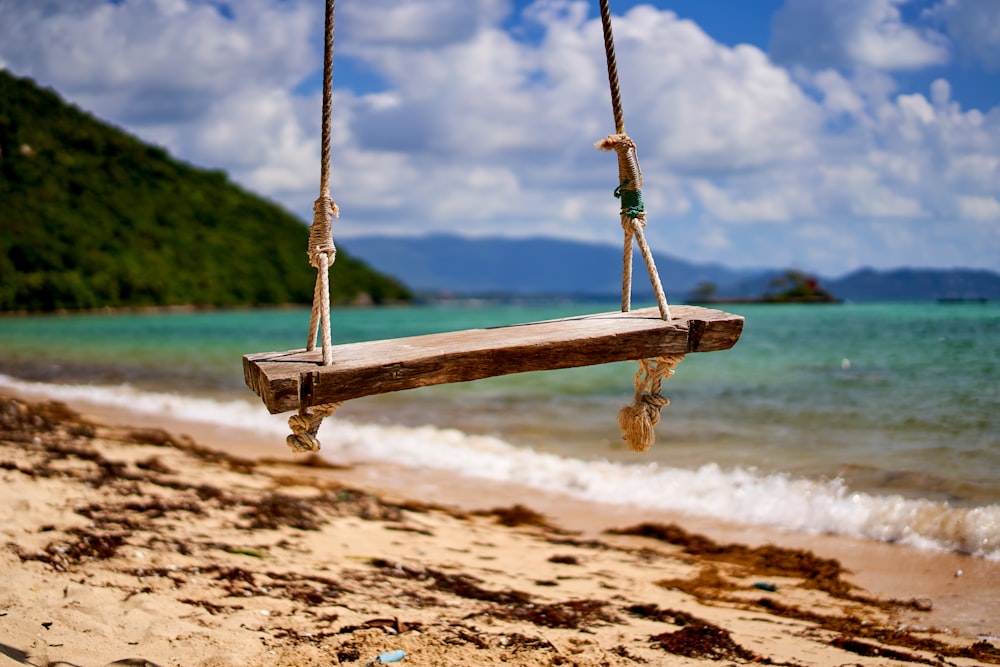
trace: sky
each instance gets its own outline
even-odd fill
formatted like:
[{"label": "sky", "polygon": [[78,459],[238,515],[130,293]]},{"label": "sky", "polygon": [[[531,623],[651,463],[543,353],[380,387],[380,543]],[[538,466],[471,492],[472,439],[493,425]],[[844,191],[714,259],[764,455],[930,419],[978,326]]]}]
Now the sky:
[{"label": "sky", "polygon": [[[1000,270],[1000,0],[611,0],[626,130],[637,146],[648,218],[645,234],[655,252],[743,268],[797,268],[835,277],[862,267],[968,267]],[[614,131],[597,0],[342,0],[337,4],[333,106],[332,195],[342,211],[333,234],[349,250],[350,236],[450,232],[467,236],[552,237],[620,244],[615,155],[594,150],[594,143]],[[317,0],[0,0],[0,67],[54,89],[71,102],[196,166],[227,171],[231,179],[308,221],[319,190],[323,1]]]}]

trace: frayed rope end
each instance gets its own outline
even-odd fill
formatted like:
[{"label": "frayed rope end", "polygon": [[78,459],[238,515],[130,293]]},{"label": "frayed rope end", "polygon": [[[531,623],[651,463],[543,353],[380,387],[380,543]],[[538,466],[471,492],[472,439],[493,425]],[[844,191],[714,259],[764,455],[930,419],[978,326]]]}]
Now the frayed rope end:
[{"label": "frayed rope end", "polygon": [[317,436],[322,420],[326,417],[331,415],[341,406],[343,402],[322,404],[300,409],[299,413],[290,417],[288,423],[292,433],[286,437],[286,443],[291,450],[296,453],[316,452],[320,450],[320,442]]},{"label": "frayed rope end", "polygon": [[618,413],[618,421],[622,434],[622,439],[626,441],[633,452],[646,452],[655,441],[655,426],[660,422],[660,410],[670,404],[670,399],[659,394],[662,381],[672,376],[676,365],[683,360],[684,355],[667,355],[651,359],[638,359],[640,368],[635,377],[636,392],[632,404],[623,406]]}]

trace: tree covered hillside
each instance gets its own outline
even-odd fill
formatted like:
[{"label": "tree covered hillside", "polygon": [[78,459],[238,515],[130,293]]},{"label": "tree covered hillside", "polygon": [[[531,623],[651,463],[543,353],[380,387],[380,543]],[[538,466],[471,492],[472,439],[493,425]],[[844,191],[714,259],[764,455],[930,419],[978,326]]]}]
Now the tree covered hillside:
[{"label": "tree covered hillside", "polygon": [[[236,306],[311,302],[315,272],[306,259],[307,227],[288,212],[231,184],[223,172],[197,169],[173,159],[161,148],[148,145],[64,102],[54,93],[0,69],[0,311],[179,305]],[[376,272],[340,251],[332,272],[332,299],[340,303],[367,297],[376,302],[410,299],[409,291],[397,281]]]}]

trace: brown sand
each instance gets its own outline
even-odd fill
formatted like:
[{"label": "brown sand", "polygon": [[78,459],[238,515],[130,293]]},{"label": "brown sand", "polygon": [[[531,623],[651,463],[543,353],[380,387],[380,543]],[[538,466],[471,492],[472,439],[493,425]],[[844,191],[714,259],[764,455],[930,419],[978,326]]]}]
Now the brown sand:
[{"label": "brown sand", "polygon": [[[1000,642],[935,625],[935,606],[950,588],[922,570],[931,561],[905,564],[932,593],[906,594],[901,580],[898,593],[876,595],[857,584],[865,568],[850,573],[824,549],[772,544],[759,538],[737,541],[719,537],[740,529],[717,526],[708,536],[656,518],[590,514],[589,506],[535,494],[526,502],[494,503],[498,498],[529,498],[476,484],[452,490],[447,507],[403,498],[391,482],[399,473],[372,465],[333,469],[313,459],[294,459],[275,449],[273,460],[233,457],[230,441],[195,441],[147,425],[111,426],[82,418],[63,405],[0,398],[0,533],[0,665],[180,665],[202,667],[367,664],[385,651],[404,650],[400,665],[675,665],[768,663],[785,665],[1000,664]],[[439,479],[408,471],[408,489],[419,489],[425,500],[441,492]],[[965,558],[965,570],[996,590],[995,565]],[[824,547],[845,542],[807,538]],[[979,618],[989,632],[996,619]]]}]

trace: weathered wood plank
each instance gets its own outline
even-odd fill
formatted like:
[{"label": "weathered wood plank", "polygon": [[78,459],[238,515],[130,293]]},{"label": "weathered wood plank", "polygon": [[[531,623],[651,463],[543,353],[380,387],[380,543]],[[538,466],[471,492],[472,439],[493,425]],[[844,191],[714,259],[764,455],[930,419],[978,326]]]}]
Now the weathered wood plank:
[{"label": "weathered wood plank", "polygon": [[272,414],[297,409],[301,403],[308,406],[437,384],[461,382],[514,373],[576,367],[671,354],[725,350],[733,346],[742,332],[744,317],[697,306],[671,306],[673,320],[663,322],[656,308],[596,314],[516,325],[338,345],[333,348],[333,365],[322,366],[320,350],[259,353],[244,356],[245,383],[259,395]]}]

